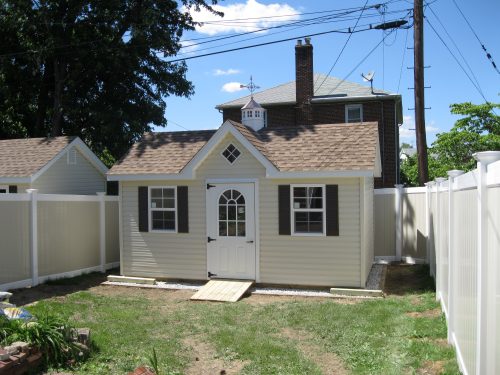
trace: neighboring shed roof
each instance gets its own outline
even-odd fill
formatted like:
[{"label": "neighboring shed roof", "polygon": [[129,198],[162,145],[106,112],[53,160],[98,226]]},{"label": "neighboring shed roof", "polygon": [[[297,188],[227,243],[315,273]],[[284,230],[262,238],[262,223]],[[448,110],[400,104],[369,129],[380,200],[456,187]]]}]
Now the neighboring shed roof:
[{"label": "neighboring shed roof", "polygon": [[[327,76],[323,74],[314,74],[314,80],[315,98],[324,97],[335,97],[348,99],[354,97],[377,98],[393,94],[389,92],[375,88],[373,94],[371,88],[360,84],[339,79],[335,77]],[[253,93],[253,99],[261,105],[268,105],[290,103],[296,103],[296,89],[295,80],[257,93]],[[250,99],[250,95],[215,106],[220,109],[236,107],[240,108],[246,104]]]},{"label": "neighboring shed roof", "polygon": [[146,133],[140,141],[135,143],[129,150],[110,170],[107,174],[141,174],[145,173],[152,174],[163,174],[178,173],[206,143],[217,130],[204,130],[202,131],[164,132],[152,132]]},{"label": "neighboring shed roof", "polygon": [[[378,126],[376,122],[356,124],[328,124],[286,128],[264,129],[257,132],[241,124],[229,120],[230,124],[237,130],[280,171],[342,171],[375,170],[376,164],[378,137]],[[134,174],[172,174],[179,173],[183,168],[209,140],[216,131],[193,131],[191,132],[178,132],[146,133],[142,140],[135,144],[125,156],[110,169],[109,175]]]},{"label": "neighboring shed roof", "polygon": [[0,177],[30,177],[42,168],[75,139],[75,137],[63,136],[51,138],[36,138],[16,139],[0,140]]}]

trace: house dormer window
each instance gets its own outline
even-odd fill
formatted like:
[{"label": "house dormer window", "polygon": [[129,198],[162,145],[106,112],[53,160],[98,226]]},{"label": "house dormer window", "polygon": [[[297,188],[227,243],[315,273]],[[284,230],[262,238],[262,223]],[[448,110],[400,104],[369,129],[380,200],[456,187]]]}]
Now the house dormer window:
[{"label": "house dormer window", "polygon": [[247,112],[247,117],[252,117],[252,111],[250,110],[248,111]]},{"label": "house dormer window", "polygon": [[233,164],[236,160],[241,154],[241,153],[233,144],[229,144],[226,148],[222,153],[222,157],[223,155],[230,164]]},{"label": "house dormer window", "polygon": [[260,117],[260,113],[257,109],[255,112],[255,116],[256,118]]},{"label": "house dormer window", "polygon": [[356,123],[363,122],[363,108],[362,104],[352,104],[350,105],[346,105],[345,108],[345,122],[348,123]]}]

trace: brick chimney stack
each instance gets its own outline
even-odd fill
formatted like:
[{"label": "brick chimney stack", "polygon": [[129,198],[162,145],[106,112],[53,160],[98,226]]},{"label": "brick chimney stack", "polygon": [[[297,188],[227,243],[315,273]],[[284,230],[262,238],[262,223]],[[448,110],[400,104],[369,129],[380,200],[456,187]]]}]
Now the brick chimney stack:
[{"label": "brick chimney stack", "polygon": [[313,124],[311,99],[314,94],[313,69],[313,47],[310,42],[310,38],[305,38],[303,45],[302,40],[298,40],[295,49],[296,75],[296,125],[309,125]]}]

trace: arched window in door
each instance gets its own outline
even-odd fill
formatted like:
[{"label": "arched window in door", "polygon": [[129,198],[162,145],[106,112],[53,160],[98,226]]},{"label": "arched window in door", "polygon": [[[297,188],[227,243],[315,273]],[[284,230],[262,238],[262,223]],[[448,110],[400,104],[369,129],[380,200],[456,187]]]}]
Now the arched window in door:
[{"label": "arched window in door", "polygon": [[219,236],[228,237],[242,237],[246,236],[246,215],[245,198],[238,190],[230,189],[225,191],[220,195],[218,205],[218,218]]}]

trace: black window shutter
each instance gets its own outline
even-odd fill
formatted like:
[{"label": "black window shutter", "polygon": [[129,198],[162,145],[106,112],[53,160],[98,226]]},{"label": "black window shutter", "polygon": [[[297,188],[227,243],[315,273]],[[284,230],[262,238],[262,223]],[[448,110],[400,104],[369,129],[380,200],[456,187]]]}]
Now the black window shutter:
[{"label": "black window shutter", "polygon": [[278,185],[278,206],[279,212],[279,235],[291,235],[290,208],[290,185]]},{"label": "black window shutter", "polygon": [[106,184],[106,191],[108,196],[119,196],[118,181],[107,181]]},{"label": "black window shutter", "polygon": [[189,233],[188,202],[188,186],[177,186],[177,205],[178,233]]},{"label": "black window shutter", "polygon": [[339,236],[339,212],[338,189],[338,185],[326,185],[326,236]]},{"label": "black window shutter", "polygon": [[148,232],[149,230],[148,204],[148,186],[140,186],[138,189],[138,202],[139,224],[139,232]]},{"label": "black window shutter", "polygon": [[18,191],[17,185],[9,185],[9,193],[12,194],[17,193]]}]

